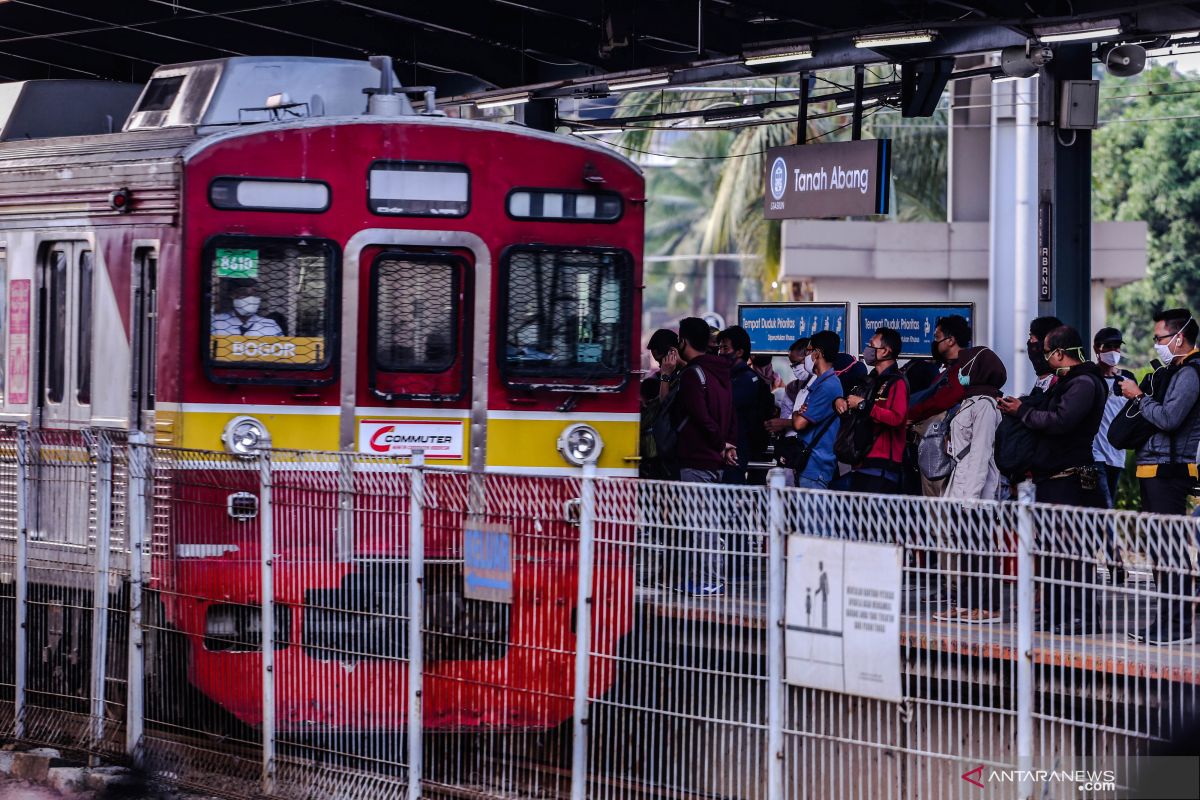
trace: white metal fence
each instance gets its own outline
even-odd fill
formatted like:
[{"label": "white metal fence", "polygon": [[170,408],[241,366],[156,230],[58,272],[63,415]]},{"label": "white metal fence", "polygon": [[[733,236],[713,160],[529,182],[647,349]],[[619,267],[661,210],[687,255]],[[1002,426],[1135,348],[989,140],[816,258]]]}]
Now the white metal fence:
[{"label": "white metal fence", "polygon": [[[1200,647],[1191,643],[1155,644],[1129,638],[1157,621],[1191,619],[1197,573],[1197,520],[1012,502],[958,502],[755,487],[661,483],[626,479],[477,474],[350,454],[274,451],[248,461],[220,453],[153,447],[101,431],[54,435],[9,429],[0,441],[0,723],[15,739],[135,761],[170,781],[232,796],[351,797],[407,796],[827,798],[1031,797],[1045,789],[1013,768],[1059,770],[1147,755],[1194,720],[1200,698]],[[897,703],[784,684],[785,541],[794,534],[902,547],[900,655],[903,701]],[[465,574],[479,544],[506,543],[512,579]],[[1063,796],[1118,797],[1112,788],[1096,785]],[[464,587],[475,581],[501,596],[480,600]],[[986,772],[1007,777],[977,786]]]}]

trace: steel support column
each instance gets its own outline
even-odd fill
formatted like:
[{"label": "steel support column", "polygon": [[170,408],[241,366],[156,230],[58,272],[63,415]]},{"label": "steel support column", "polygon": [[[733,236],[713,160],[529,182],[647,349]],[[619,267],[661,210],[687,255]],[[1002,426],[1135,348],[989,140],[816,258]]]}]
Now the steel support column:
[{"label": "steel support column", "polygon": [[[1054,58],[1039,78],[1038,137],[1039,167],[1038,195],[1040,214],[1048,213],[1050,240],[1050,265],[1048,286],[1039,274],[1039,315],[1053,314],[1068,324],[1078,328],[1086,341],[1090,340],[1091,238],[1091,156],[1092,134],[1090,130],[1061,130],[1057,125],[1063,80],[1087,80],[1091,78],[1091,43],[1059,45],[1054,50]],[[1044,231],[1039,237],[1039,249],[1046,243]]]}]

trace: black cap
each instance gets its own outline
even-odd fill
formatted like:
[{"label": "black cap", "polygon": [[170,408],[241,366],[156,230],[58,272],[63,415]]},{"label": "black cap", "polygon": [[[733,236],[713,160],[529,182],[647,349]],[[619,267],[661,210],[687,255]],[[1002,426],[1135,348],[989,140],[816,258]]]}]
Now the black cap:
[{"label": "black cap", "polygon": [[1112,327],[1106,327],[1099,330],[1095,335],[1093,342],[1094,346],[1103,345],[1123,344],[1124,342],[1121,332],[1117,329]]}]

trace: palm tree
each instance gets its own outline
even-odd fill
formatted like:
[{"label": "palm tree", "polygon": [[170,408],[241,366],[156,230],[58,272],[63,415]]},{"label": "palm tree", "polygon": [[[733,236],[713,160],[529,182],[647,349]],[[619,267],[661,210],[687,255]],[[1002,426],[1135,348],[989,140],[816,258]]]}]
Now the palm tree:
[{"label": "palm tree", "polygon": [[[685,156],[666,172],[678,175],[652,178],[647,192],[653,201],[648,219],[648,245],[664,248],[657,255],[682,252],[751,254],[759,256],[742,275],[764,290],[778,273],[781,255],[780,223],[764,219],[762,211],[762,184],[768,148],[796,142],[795,107],[769,109],[762,121],[728,129],[692,128],[691,133],[669,149],[669,155]],[[932,118],[907,120],[891,109],[879,108],[869,112],[864,121],[865,135],[893,139],[894,218],[905,221],[946,219],[946,112],[940,108]],[[711,91],[698,90],[665,97],[661,92],[632,93],[621,99],[616,117],[642,117],[664,112],[702,112],[717,104],[734,105],[737,100],[723,100]],[[850,139],[850,115],[845,113],[809,118],[806,131],[807,142]],[[655,152],[661,129],[648,126],[626,132],[614,145],[635,152]],[[781,90],[794,92],[798,82],[793,78],[776,81],[758,80],[749,85],[766,93]],[[831,84],[843,86],[853,79],[846,70],[824,76]],[[680,206],[675,188],[691,186],[690,201]],[[715,187],[708,204],[697,203],[707,185]]]}]

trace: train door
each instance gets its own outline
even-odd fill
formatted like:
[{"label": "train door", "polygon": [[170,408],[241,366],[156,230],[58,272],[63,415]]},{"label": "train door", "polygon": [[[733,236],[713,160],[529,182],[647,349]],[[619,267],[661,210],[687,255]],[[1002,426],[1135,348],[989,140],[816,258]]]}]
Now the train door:
[{"label": "train door", "polygon": [[61,241],[44,244],[39,269],[39,320],[37,425],[44,429],[66,429],[85,426],[90,422],[92,367],[92,317],[94,261],[91,245],[84,241]]},{"label": "train door", "polygon": [[152,247],[136,247],[134,254],[132,278],[133,284],[131,326],[131,357],[132,371],[131,394],[131,424],[143,431],[153,432],[156,389],[157,290],[157,250]]},{"label": "train door", "polygon": [[94,251],[86,241],[58,241],[46,243],[41,249],[38,270],[38,373],[36,406],[38,434],[35,441],[34,498],[30,528],[32,539],[87,546],[89,531],[91,465],[86,455],[83,429],[91,420]]}]

